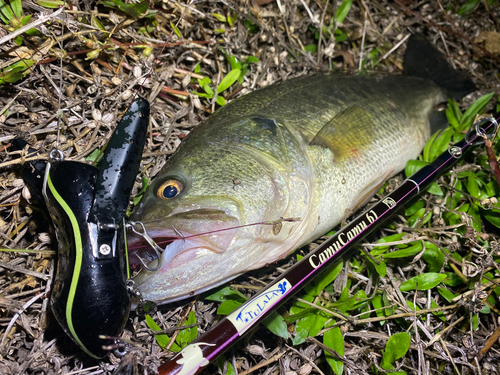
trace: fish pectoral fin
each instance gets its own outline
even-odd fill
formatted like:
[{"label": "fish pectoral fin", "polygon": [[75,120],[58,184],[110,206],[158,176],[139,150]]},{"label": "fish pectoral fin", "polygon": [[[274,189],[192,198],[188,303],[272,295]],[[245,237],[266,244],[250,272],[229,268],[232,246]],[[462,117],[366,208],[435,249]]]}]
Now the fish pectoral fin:
[{"label": "fish pectoral fin", "polygon": [[316,145],[330,149],[334,157],[334,161],[339,161],[352,156],[356,156],[363,149],[373,141],[374,133],[371,115],[364,109],[355,105],[347,108],[336,114],[315,136],[311,141],[309,145]]},{"label": "fish pectoral fin", "polygon": [[393,167],[390,168],[376,178],[359,193],[358,197],[361,197],[354,203],[353,207],[348,209],[351,213],[355,212],[368,203],[373,196],[378,192],[388,178],[392,175],[394,171]]}]

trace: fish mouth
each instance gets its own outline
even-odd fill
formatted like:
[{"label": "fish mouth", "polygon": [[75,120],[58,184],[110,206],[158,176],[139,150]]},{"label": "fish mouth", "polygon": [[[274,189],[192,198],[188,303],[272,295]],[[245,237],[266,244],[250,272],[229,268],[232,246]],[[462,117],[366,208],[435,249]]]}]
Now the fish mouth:
[{"label": "fish mouth", "polygon": [[[139,271],[144,264],[152,264],[150,268],[164,271],[182,265],[191,259],[202,256],[204,252],[221,253],[225,252],[232,242],[239,224],[238,218],[228,215],[224,211],[209,209],[199,209],[175,214],[162,220],[161,226],[158,225],[160,220],[154,220],[142,223],[144,231],[138,231],[144,235],[129,231],[127,238],[127,244],[129,256],[129,266],[134,271]],[[155,269],[158,265],[159,252],[152,247],[150,241],[154,241],[161,253],[160,269]]]},{"label": "fish mouth", "polygon": [[[135,272],[140,270],[144,264],[149,264],[158,259],[158,254],[148,241],[143,237],[134,233],[127,233],[127,246],[129,265],[130,269]],[[170,244],[179,239],[179,236],[174,233],[170,235],[166,233],[163,234],[156,237],[151,237],[151,240],[163,250],[167,248]],[[151,235],[151,231],[146,228],[148,235]]]}]

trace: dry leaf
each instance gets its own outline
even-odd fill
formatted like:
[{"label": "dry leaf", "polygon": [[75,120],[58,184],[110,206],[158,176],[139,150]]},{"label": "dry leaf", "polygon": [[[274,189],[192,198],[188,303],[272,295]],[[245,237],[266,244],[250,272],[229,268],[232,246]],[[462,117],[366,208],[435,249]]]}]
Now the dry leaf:
[{"label": "dry leaf", "polygon": [[475,42],[478,43],[483,43],[484,41],[484,46],[487,51],[491,53],[498,54],[500,54],[500,33],[499,33],[495,31],[484,31],[476,37]]}]

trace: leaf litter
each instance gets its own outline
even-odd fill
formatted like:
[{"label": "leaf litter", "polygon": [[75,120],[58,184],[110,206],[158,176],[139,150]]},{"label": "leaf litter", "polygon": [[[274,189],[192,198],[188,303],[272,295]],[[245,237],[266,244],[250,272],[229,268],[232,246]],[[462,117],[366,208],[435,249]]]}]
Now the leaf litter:
[{"label": "leaf litter", "polygon": [[[253,90],[293,77],[322,70],[396,74],[401,71],[404,42],[411,31],[423,32],[447,55],[454,66],[468,71],[480,89],[458,104],[452,102],[446,112],[452,128],[429,143],[420,159],[407,165],[407,174],[433,160],[451,142],[458,140],[480,111],[497,112],[499,88],[497,38],[500,18],[498,0],[435,2],[405,0],[372,2],[343,0],[160,2],[85,1],[67,4],[62,13],[63,1],[1,1],[0,56],[0,167],[0,247],[25,251],[0,251],[0,374],[113,374],[135,369],[139,374],[154,374],[160,364],[291,266],[318,244],[312,243],[279,263],[245,274],[219,290],[200,297],[157,308],[146,317],[132,313],[123,337],[132,349],[123,359],[116,353],[101,362],[90,361],[69,340],[55,322],[48,306],[56,245],[50,226],[38,219],[19,172],[20,164],[35,157],[12,149],[11,140],[23,136],[38,152],[35,158],[44,158],[57,141],[68,160],[90,161],[103,146],[137,88],[152,103],[152,123],[135,191],[140,192],[142,179],[153,179],[190,130],[222,105]],[[206,370],[206,374],[269,374],[393,373],[406,374],[499,373],[499,246],[500,209],[497,198],[500,189],[489,166],[494,160],[480,147],[463,162],[444,175],[421,198],[406,207],[358,247],[360,251],[343,264],[335,266],[313,282]],[[390,180],[377,195],[377,199],[394,189],[404,178],[402,174]],[[57,140],[59,98],[63,123]],[[498,156],[499,146],[494,142],[490,150]],[[61,55],[63,86],[59,88]],[[468,112],[462,113],[480,98]]]}]

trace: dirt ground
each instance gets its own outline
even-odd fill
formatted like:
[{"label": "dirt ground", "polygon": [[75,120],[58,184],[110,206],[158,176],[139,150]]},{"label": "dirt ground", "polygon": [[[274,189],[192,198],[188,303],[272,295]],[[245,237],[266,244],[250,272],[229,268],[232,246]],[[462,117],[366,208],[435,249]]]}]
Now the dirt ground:
[{"label": "dirt ground", "polygon": [[[37,150],[37,158],[46,159],[49,151],[58,143],[67,160],[83,161],[105,143],[136,90],[152,104],[152,122],[135,191],[139,189],[142,176],[153,179],[190,130],[219,108],[215,98],[200,98],[191,92],[203,92],[196,79],[209,76],[215,88],[231,69],[224,52],[243,61],[251,55],[259,62],[250,62],[242,84],[236,83],[221,95],[229,101],[261,87],[309,73],[332,70],[353,74],[376,72],[400,74],[406,38],[413,32],[422,32],[447,56],[454,67],[467,71],[479,89],[464,99],[460,105],[465,108],[482,95],[492,92],[499,96],[500,28],[499,1],[355,0],[344,21],[336,24],[335,16],[342,7],[342,0],[270,0],[151,2],[148,6],[150,17],[133,7],[131,1],[117,9],[120,2],[84,0],[69,3],[63,12],[43,7],[43,2],[22,1],[24,15],[32,14],[31,22],[48,19],[37,23],[38,35],[21,34],[21,47],[8,37],[0,46],[0,64],[3,70],[22,59],[34,61],[24,78],[0,84],[0,244],[1,248],[37,250],[33,252],[0,252],[0,374],[102,374],[125,373],[123,360],[142,374],[155,374],[159,365],[174,354],[159,347],[143,318],[132,312],[124,335],[131,344],[131,352],[121,359],[114,354],[102,361],[94,361],[85,356],[65,335],[51,314],[48,302],[56,257],[57,244],[48,225],[36,221],[20,171],[21,164],[28,159],[13,149],[12,140],[21,136]],[[500,348],[497,337],[484,351],[487,340],[499,327],[498,299],[489,314],[481,314],[478,330],[470,330],[468,321],[474,310],[463,306],[447,311],[445,322],[419,320],[425,327],[444,328],[456,324],[432,345],[422,332],[413,338],[409,352],[397,362],[398,370],[411,374],[451,374],[455,373],[500,374]],[[330,374],[319,335],[297,346],[272,334],[262,326],[253,331],[218,362],[207,367],[204,374],[226,374],[230,363],[238,374]],[[346,323],[341,326],[345,341],[344,374],[382,373],[380,360],[389,336],[405,330],[393,319],[382,325],[377,322],[358,325]],[[199,332],[204,332],[218,320],[216,303],[196,298],[161,307],[153,317],[169,336],[176,335],[174,328],[191,311],[195,312]],[[240,277],[232,283],[247,297],[293,264],[295,256]],[[403,274],[410,270],[396,265],[378,283],[381,288],[390,285],[389,276]],[[437,290],[414,295],[415,299],[440,299]],[[382,228],[370,239],[371,243],[391,233]],[[4,23],[0,37],[11,35],[14,29]],[[394,186],[403,179],[399,175],[388,184]],[[465,5],[471,5],[468,12],[458,15]],[[498,235],[491,229],[489,236],[498,241]],[[434,201],[427,194],[429,211]],[[289,324],[289,330],[292,338],[295,325]],[[346,269],[340,278],[348,279]],[[371,279],[367,272],[360,278]],[[57,121],[62,110],[62,124]],[[308,246],[299,253],[308,253]]]}]

